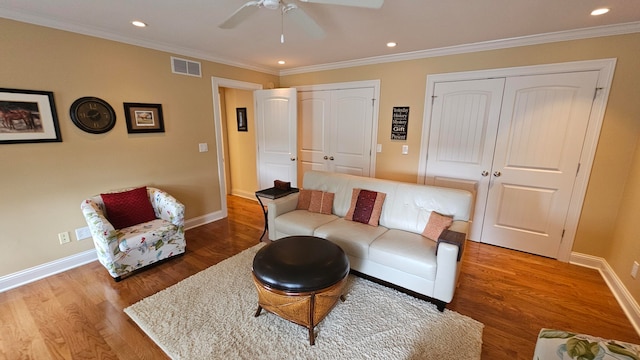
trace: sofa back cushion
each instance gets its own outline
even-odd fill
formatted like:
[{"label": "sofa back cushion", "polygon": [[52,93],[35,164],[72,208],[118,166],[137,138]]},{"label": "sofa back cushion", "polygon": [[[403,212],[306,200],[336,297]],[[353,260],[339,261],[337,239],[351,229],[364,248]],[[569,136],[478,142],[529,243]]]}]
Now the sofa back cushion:
[{"label": "sofa back cushion", "polygon": [[342,174],[316,171],[307,171],[303,179],[303,188],[325,191],[335,193],[334,204],[334,214],[344,218],[350,208],[353,189],[357,188],[380,192],[386,194],[379,222],[384,227],[409,231],[420,235],[425,227],[432,211],[449,216],[453,216],[454,220],[469,221],[471,206],[471,194],[467,191],[379,179]]}]

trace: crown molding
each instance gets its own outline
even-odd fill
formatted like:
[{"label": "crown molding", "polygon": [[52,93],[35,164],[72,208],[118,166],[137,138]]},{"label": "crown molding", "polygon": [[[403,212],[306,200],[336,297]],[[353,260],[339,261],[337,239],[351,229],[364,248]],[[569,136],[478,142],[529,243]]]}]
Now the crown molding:
[{"label": "crown molding", "polygon": [[0,17],[8,19],[42,26],[56,29],[100,38],[151,49],[193,58],[241,68],[273,75],[279,75],[278,69],[263,67],[213,56],[210,54],[187,48],[178,47],[166,43],[143,40],[114,34],[98,28],[94,28],[72,23],[55,20],[11,10],[0,7]]},{"label": "crown molding", "polygon": [[427,58],[509,48],[542,44],[599,37],[636,33],[640,32],[640,21],[634,22],[587,28],[541,34],[495,40],[440,48],[416,51],[390,55],[379,56],[360,59],[281,70],[278,75],[282,76],[353,67]]},{"label": "crown molding", "polygon": [[166,43],[149,41],[112,34],[102,29],[92,28],[77,24],[59,21],[7,9],[0,7],[0,17],[33,24],[96,37],[114,41],[193,58],[279,76],[282,76],[345,68],[443,56],[509,48],[599,37],[620,35],[640,32],[640,21],[556,32],[503,39],[474,43],[388,55],[293,68],[281,70],[234,61],[191,49],[178,47]]}]

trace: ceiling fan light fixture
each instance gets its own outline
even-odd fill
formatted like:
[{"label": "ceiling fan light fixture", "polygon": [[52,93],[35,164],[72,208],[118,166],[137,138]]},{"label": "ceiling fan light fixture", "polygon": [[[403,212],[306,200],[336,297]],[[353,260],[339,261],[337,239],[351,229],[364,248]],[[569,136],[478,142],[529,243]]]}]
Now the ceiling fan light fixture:
[{"label": "ceiling fan light fixture", "polygon": [[598,8],[600,9],[596,9],[591,12],[591,15],[594,16],[602,15],[607,13],[611,10],[608,8]]}]

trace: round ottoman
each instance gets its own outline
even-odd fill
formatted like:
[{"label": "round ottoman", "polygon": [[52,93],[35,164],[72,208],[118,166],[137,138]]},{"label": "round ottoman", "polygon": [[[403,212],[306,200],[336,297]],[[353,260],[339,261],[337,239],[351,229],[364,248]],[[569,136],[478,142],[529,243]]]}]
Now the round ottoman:
[{"label": "round ottoman", "polygon": [[349,261],[343,250],[337,245],[327,240],[311,236],[291,236],[272,242],[261,249],[256,253],[253,263],[253,278],[258,294],[258,308],[254,316],[258,317],[263,309],[302,326],[306,327],[309,331],[309,341],[312,346],[315,342],[314,327],[321,322],[336,304],[339,298],[344,301],[343,293],[350,267]]}]

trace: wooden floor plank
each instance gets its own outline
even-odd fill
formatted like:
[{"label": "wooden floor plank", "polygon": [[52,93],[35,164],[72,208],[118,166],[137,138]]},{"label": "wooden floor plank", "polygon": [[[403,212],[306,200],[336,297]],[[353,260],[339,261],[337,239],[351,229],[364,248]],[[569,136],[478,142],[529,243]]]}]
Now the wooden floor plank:
[{"label": "wooden floor plank", "polygon": [[[167,359],[166,355],[122,310],[128,306],[203,270],[256,244],[264,226],[263,214],[256,201],[230,196],[228,200],[228,218],[186,231],[187,245],[186,254],[155,266],[116,283],[97,261],[0,294],[0,359]],[[458,290],[448,308],[482,322],[485,326],[483,334],[483,359],[531,359],[540,328],[555,328],[640,344],[640,339],[599,273],[594,270],[541,257],[469,241],[465,252]]]}]

